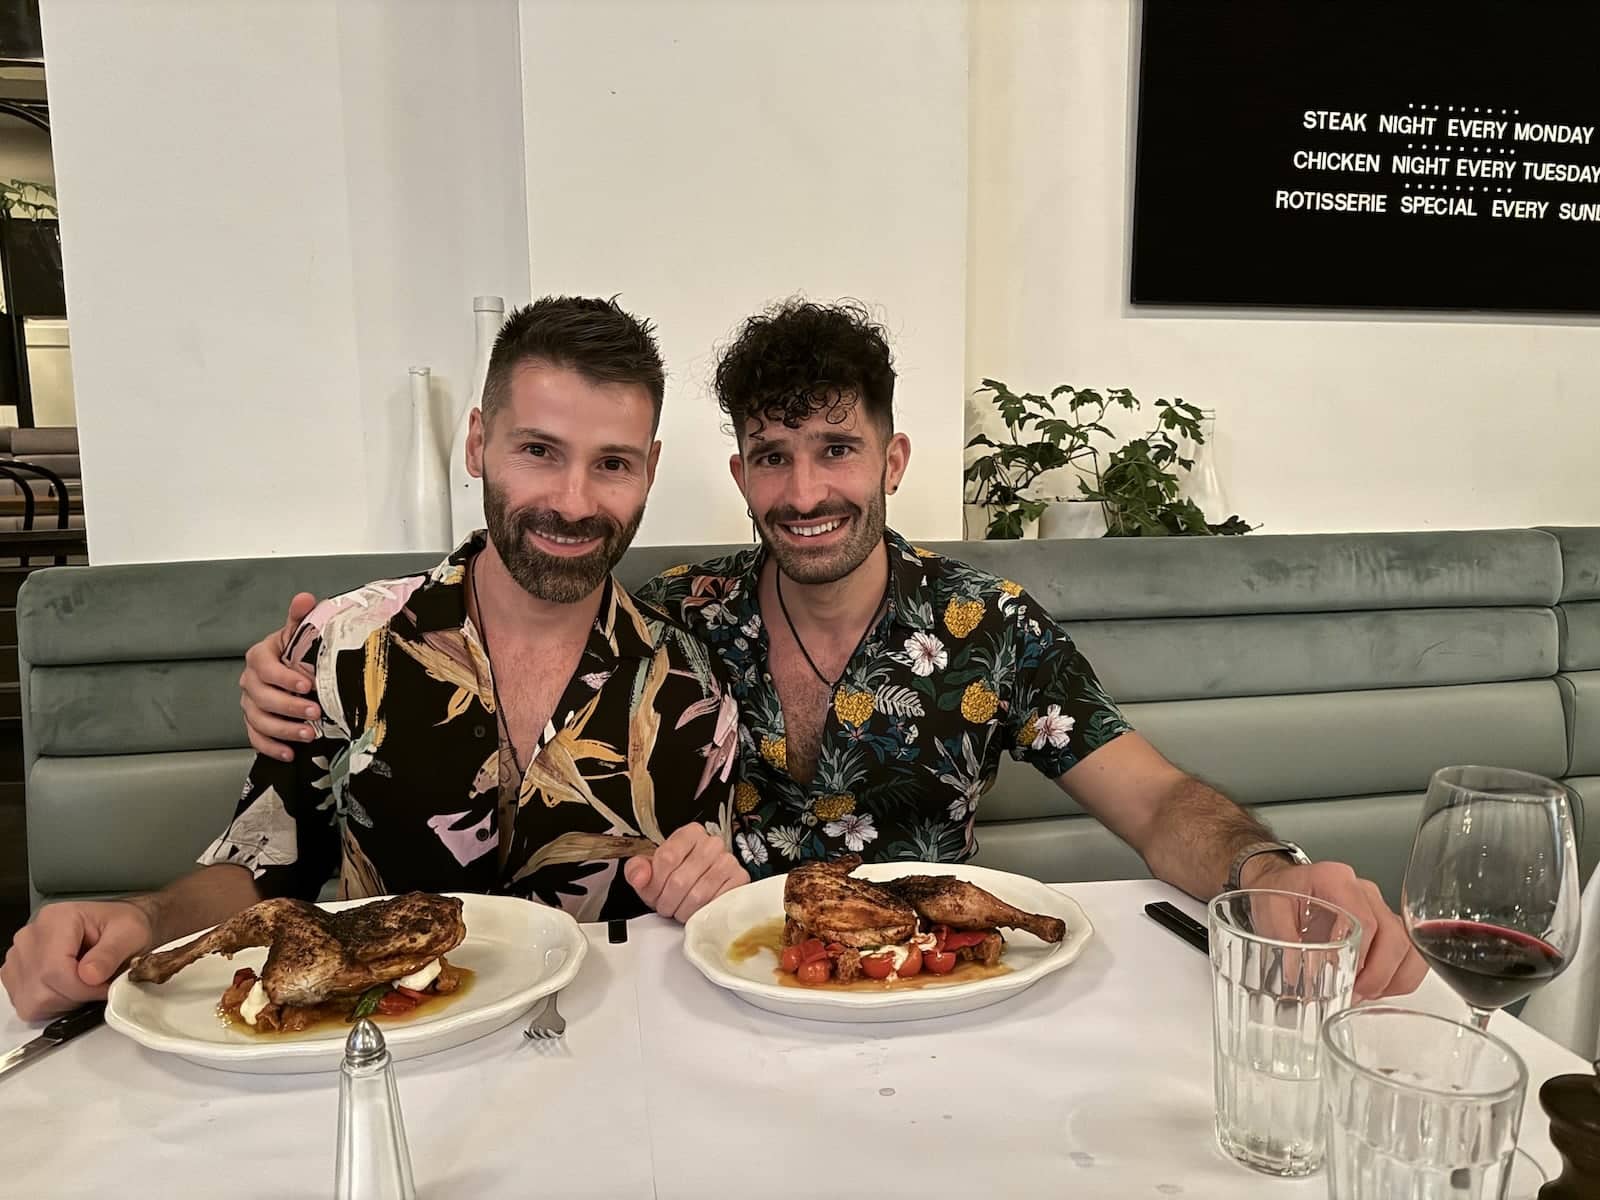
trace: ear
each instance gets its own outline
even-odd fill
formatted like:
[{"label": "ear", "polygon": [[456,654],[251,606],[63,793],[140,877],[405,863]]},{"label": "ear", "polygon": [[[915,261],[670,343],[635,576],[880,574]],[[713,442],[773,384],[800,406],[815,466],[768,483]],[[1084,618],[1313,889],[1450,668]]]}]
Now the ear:
[{"label": "ear", "polygon": [[736,452],[730,456],[729,463],[730,472],[740,492],[748,499],[745,481],[745,466],[741,454]]},{"label": "ear", "polygon": [[662,443],[657,439],[652,445],[647,457],[647,491],[652,487],[656,475]]},{"label": "ear", "polygon": [[885,483],[885,491],[892,494],[898,489],[907,468],[911,452],[911,445],[908,437],[903,433],[896,433],[891,438],[886,448]]},{"label": "ear", "polygon": [[481,408],[475,407],[470,414],[468,434],[465,443],[465,451],[466,467],[470,475],[477,478],[483,478],[483,462],[486,433]]}]

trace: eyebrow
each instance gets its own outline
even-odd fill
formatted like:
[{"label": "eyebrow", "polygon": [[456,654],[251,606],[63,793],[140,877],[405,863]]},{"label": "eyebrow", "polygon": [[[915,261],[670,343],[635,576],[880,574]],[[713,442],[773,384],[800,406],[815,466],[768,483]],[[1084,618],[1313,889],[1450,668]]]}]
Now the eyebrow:
[{"label": "eyebrow", "polygon": [[[548,443],[555,447],[565,449],[569,445],[565,440],[549,432],[532,427],[518,427],[510,431],[511,439],[517,441],[536,441]],[[640,447],[621,444],[608,444],[598,448],[598,454],[616,456],[643,457],[645,452]]]},{"label": "eyebrow", "polygon": [[[865,445],[865,438],[857,434],[841,432],[836,430],[822,430],[809,433],[803,436],[806,441],[855,446]],[[790,439],[784,435],[769,437],[759,434],[751,434],[747,440],[751,447],[761,446],[768,447],[781,444]]]}]

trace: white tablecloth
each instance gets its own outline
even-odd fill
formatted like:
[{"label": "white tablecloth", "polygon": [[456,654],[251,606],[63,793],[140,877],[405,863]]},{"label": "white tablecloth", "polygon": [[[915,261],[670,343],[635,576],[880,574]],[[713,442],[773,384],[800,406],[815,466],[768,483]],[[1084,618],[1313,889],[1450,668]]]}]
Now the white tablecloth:
[{"label": "white tablecloth", "polygon": [[[806,1197],[855,1191],[872,1197],[954,1195],[1009,1197],[1323,1197],[1325,1180],[1280,1182],[1239,1167],[1216,1150],[1212,1130],[1208,959],[1142,915],[1150,899],[1175,899],[1198,916],[1201,906],[1152,881],[1066,885],[1096,925],[1096,936],[1075,964],[1012,1000],[965,1016],[906,1024],[845,1026],[793,1021],[758,1011],[706,982],[682,957],[679,927],[655,918],[632,922],[629,942],[613,947],[598,926],[581,977],[561,996],[569,1030],[559,1050],[523,1042],[519,1024],[455,1050],[399,1064],[400,1089],[419,1193],[426,1200],[479,1196],[631,1198]],[[0,1080],[0,1197],[313,1197],[332,1193],[337,1075],[262,1077],[215,1072],[143,1049],[103,1028]],[[1535,1094],[1544,1078],[1586,1068],[1581,1059],[1501,1013],[1491,1027],[1522,1053],[1532,1080],[1522,1143],[1549,1169],[1557,1164]],[[1432,978],[1410,1004],[1459,1017],[1466,1010],[1443,985]],[[34,1035],[0,1002],[0,1050]]]}]

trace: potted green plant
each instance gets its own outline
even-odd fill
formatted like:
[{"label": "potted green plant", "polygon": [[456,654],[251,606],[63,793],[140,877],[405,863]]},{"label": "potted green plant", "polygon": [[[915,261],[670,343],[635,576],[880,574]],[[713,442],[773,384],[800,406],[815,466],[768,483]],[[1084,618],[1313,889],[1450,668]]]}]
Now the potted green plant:
[{"label": "potted green plant", "polygon": [[[990,396],[1010,438],[1000,443],[982,433],[969,440],[968,448],[986,447],[989,452],[970,461],[964,471],[968,504],[982,506],[988,514],[987,539],[1022,538],[1029,522],[1036,522],[1053,504],[1084,503],[1099,506],[1107,536],[1158,536],[1248,533],[1251,526],[1235,515],[1214,525],[1183,491],[1180,473],[1191,469],[1194,460],[1184,456],[1182,438],[1197,446],[1204,443],[1201,409],[1180,400],[1157,399],[1155,425],[1145,434],[1107,452],[1103,467],[1097,439],[1113,445],[1116,437],[1103,421],[1112,405],[1132,412],[1143,406],[1128,388],[1080,389],[1063,383],[1046,395],[1013,392],[1005,383],[985,378],[977,394]],[[1038,494],[1039,477],[1068,466],[1078,471],[1077,497],[1049,497]],[[1057,413],[1058,403],[1065,408],[1066,417]]]}]

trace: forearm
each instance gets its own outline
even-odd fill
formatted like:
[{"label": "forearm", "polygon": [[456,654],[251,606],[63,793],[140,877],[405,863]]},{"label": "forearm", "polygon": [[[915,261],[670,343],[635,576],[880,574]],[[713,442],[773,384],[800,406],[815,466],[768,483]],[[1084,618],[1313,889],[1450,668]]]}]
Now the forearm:
[{"label": "forearm", "polygon": [[130,896],[123,899],[144,913],[152,928],[152,947],[218,923],[262,899],[249,870],[233,865],[220,864],[205,867],[178,880],[157,892]]},{"label": "forearm", "polygon": [[1224,889],[1233,857],[1247,844],[1274,838],[1267,827],[1221,793],[1186,774],[1173,783],[1148,826],[1142,845],[1135,845],[1155,876],[1200,899],[1209,899]]}]

